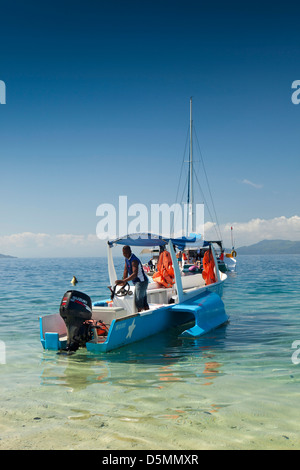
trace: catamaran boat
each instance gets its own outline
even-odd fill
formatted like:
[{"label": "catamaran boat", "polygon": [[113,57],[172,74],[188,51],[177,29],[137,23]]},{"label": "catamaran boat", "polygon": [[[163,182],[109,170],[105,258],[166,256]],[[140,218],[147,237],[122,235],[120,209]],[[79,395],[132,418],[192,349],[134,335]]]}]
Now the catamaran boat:
[{"label": "catamaran boat", "polygon": [[[200,234],[195,233],[195,223],[193,187],[192,118],[192,99],[190,105],[190,148],[187,222],[186,227],[188,236],[177,238],[167,238],[159,235],[147,234],[129,234],[108,242],[108,270],[112,294],[110,298],[93,304],[90,298],[83,293],[71,289],[64,294],[58,313],[40,317],[40,329],[41,343],[45,349],[75,351],[82,346],[89,351],[98,353],[107,352],[158,333],[172,327],[184,325],[181,336],[193,338],[204,334],[226,323],[228,319],[222,299],[223,284],[227,275],[220,271],[216,254],[212,243],[204,243]],[[156,247],[169,254],[164,259],[169,260],[168,279],[164,279],[164,274],[159,268],[160,262],[157,263],[158,272],[152,272],[147,291],[149,309],[138,313],[135,303],[135,287],[128,284],[123,287],[114,285],[117,278],[112,255],[112,250],[115,245],[127,245],[152,250]],[[175,254],[175,249],[180,250],[203,251],[203,261],[200,269],[181,269]]]},{"label": "catamaran boat", "polygon": [[[75,351],[80,347],[84,347],[89,351],[96,353],[104,353],[143,339],[173,327],[183,325],[181,336],[192,338],[200,336],[226,323],[228,319],[222,299],[223,284],[227,276],[219,270],[215,253],[212,245],[207,247],[210,257],[210,261],[208,267],[213,277],[209,284],[203,273],[194,273],[184,277],[179,267],[174,248],[181,250],[199,243],[198,238],[191,239],[183,238],[173,239],[151,234],[131,234],[108,242],[108,270],[112,294],[108,299],[92,303],[91,299],[84,293],[74,290],[67,291],[63,296],[58,313],[50,314],[40,317],[40,336],[43,349],[66,350],[69,354]],[[116,286],[115,282],[118,278],[115,270],[112,252],[115,245],[128,245],[132,247],[157,247],[168,252],[173,267],[173,282],[167,287],[161,283],[155,282],[150,277],[147,292],[149,310],[138,312],[135,305],[134,286]]]}]

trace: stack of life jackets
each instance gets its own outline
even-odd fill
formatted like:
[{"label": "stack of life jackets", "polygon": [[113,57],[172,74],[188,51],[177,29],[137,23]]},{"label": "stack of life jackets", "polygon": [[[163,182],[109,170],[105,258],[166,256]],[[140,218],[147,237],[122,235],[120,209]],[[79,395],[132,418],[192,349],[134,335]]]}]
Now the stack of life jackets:
[{"label": "stack of life jackets", "polygon": [[205,284],[208,285],[216,282],[216,279],[214,269],[215,265],[213,255],[210,249],[209,250],[205,252],[203,259],[203,269],[202,276],[205,281]]},{"label": "stack of life jackets", "polygon": [[168,251],[164,251],[160,254],[159,259],[157,265],[157,271],[153,276],[153,280],[159,284],[167,288],[172,287],[175,281],[174,277],[174,273],[171,256],[169,252]]}]

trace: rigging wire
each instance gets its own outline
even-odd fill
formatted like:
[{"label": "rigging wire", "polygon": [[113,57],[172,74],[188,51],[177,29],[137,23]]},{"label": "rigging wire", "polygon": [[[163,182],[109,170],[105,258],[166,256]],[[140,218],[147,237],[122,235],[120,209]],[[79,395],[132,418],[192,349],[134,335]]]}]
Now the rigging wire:
[{"label": "rigging wire", "polygon": [[[209,215],[213,222],[213,220],[214,220],[212,215],[210,209],[209,205],[206,200],[202,190],[197,176],[195,172],[195,174],[196,180],[198,184],[199,188],[200,191],[203,198],[203,201],[205,205],[206,210],[208,211]],[[222,241],[221,231],[220,233],[219,226],[215,224],[214,223],[214,228],[216,232],[217,237],[221,239]]]},{"label": "rigging wire", "polygon": [[[178,198],[181,182],[182,175],[183,171],[183,167],[185,162],[186,149],[187,149],[189,134],[189,127],[187,131],[185,146],[182,161],[181,167],[179,180],[177,190],[175,202],[175,204],[177,204]],[[181,199],[181,203],[182,205],[183,198],[187,184],[188,178],[186,178],[185,184],[183,190]],[[171,232],[174,236],[174,227],[175,223],[174,216],[171,223]],[[176,221],[177,223],[177,218]]]},{"label": "rigging wire", "polygon": [[184,159],[185,159],[186,150],[187,146],[189,133],[189,129],[188,128],[186,139],[184,152],[182,160],[180,175],[177,191],[176,198],[175,202],[177,203],[178,196],[181,180],[183,168],[184,163],[185,163]]},{"label": "rigging wire", "polygon": [[[214,217],[211,212],[210,207],[205,197],[195,169],[193,167],[193,174],[195,177],[199,188],[200,194],[211,219],[214,224],[214,228],[217,236],[222,241],[222,236],[214,203],[210,187],[206,170],[203,157],[195,128],[193,124],[193,132],[196,138],[196,141],[199,153],[208,190],[214,214]],[[190,127],[188,127],[185,145],[181,167],[179,181],[177,189],[176,198],[176,203],[177,203],[182,176],[184,163],[186,163],[185,158],[187,151],[187,146],[188,144]],[[182,192],[181,201],[181,205],[183,202],[185,193],[189,177],[187,176],[184,187]],[[172,223],[173,226],[171,231],[175,232],[174,231],[174,222],[175,224],[174,217]]]},{"label": "rigging wire", "polygon": [[203,157],[196,132],[194,128],[194,134],[196,137],[196,143],[197,143],[200,156],[202,165],[203,168],[206,181],[206,182],[208,189],[214,213],[216,222],[216,228],[215,226],[216,232],[222,241],[222,236],[215,207],[210,187],[206,170]]}]

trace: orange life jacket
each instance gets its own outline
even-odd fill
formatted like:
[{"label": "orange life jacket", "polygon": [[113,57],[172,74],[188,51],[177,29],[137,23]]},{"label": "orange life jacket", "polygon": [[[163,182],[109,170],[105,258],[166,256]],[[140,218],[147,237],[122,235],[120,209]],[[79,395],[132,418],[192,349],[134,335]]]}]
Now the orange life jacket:
[{"label": "orange life jacket", "polygon": [[211,250],[209,250],[205,252],[203,259],[203,269],[202,276],[205,281],[205,284],[208,285],[216,282],[216,279],[214,271],[215,264]]},{"label": "orange life jacket", "polygon": [[153,280],[161,285],[165,287],[172,287],[175,281],[174,277],[174,273],[171,256],[169,252],[168,251],[164,251],[160,254],[159,259],[157,265],[157,271],[153,276]]}]

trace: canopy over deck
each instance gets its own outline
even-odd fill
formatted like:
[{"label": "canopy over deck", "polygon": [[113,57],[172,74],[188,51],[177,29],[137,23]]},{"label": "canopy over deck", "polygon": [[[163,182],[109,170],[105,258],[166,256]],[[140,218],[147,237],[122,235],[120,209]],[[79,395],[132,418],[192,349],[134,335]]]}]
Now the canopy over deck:
[{"label": "canopy over deck", "polygon": [[[117,278],[113,262],[112,252],[111,248],[115,245],[122,245],[150,247],[157,246],[163,247],[167,245],[171,255],[175,276],[175,284],[179,303],[185,301],[185,294],[182,285],[181,274],[173,247],[176,246],[179,250],[192,249],[196,250],[208,245],[210,244],[201,239],[201,235],[193,234],[189,237],[175,238],[170,238],[148,233],[135,233],[133,234],[128,234],[110,241],[108,241],[108,267],[111,286],[114,285]],[[214,258],[215,264],[217,267],[217,261],[213,250],[212,250]],[[220,276],[218,268],[217,271],[217,278],[220,282]]]},{"label": "canopy over deck", "polygon": [[114,240],[108,241],[109,246],[119,245],[140,246],[146,247],[161,246],[165,246],[171,241],[174,246],[181,250],[185,248],[192,248],[196,249],[206,245],[200,234],[191,234],[190,237],[172,238],[164,237],[160,235],[156,235],[151,233],[135,233],[133,234],[128,234]]}]

